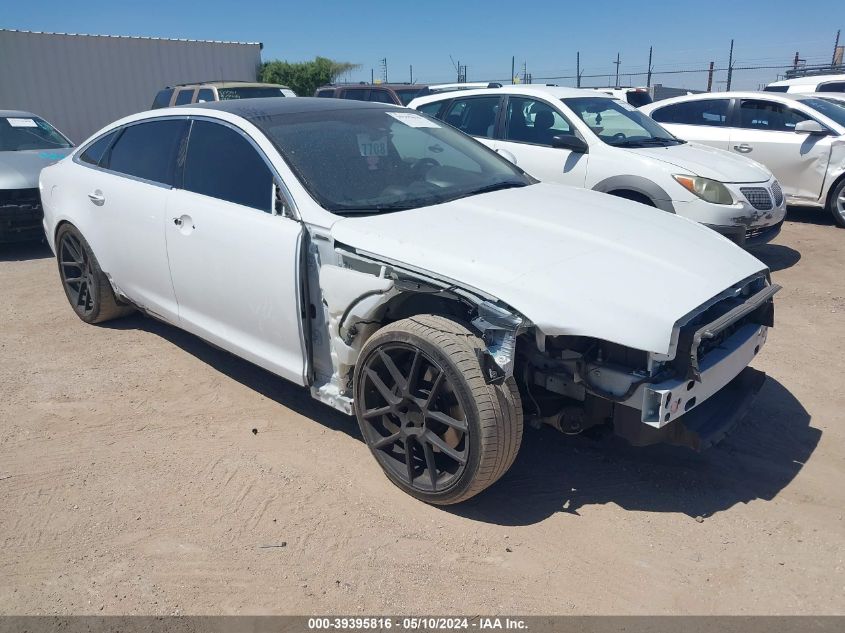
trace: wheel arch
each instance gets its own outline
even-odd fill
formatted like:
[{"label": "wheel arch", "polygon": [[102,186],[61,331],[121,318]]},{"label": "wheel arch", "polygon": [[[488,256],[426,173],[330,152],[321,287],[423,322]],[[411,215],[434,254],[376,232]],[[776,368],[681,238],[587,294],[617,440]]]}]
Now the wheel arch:
[{"label": "wheel arch", "polygon": [[633,175],[617,175],[605,179],[595,184],[592,190],[618,196],[625,191],[641,197],[649,201],[652,206],[671,213],[676,213],[671,197],[663,188],[653,181],[644,177]]}]

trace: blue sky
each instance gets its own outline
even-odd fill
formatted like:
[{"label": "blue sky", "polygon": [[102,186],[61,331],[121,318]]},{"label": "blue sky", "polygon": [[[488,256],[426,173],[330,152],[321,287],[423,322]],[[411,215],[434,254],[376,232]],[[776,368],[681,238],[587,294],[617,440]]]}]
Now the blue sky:
[{"label": "blue sky", "polygon": [[[646,71],[649,45],[653,46],[655,71],[705,67],[713,59],[718,67],[726,66],[731,37],[735,39],[735,57],[737,64],[776,65],[788,62],[797,50],[810,62],[830,61],[836,29],[845,29],[845,11],[840,0],[812,0],[808,2],[715,0],[698,3],[591,0],[586,2],[496,0],[478,1],[377,2],[246,0],[237,3],[212,0],[200,2],[168,1],[32,0],[28,2],[4,2],[0,27],[28,30],[264,42],[263,59],[305,60],[318,55],[361,64],[361,69],[350,74],[347,80],[369,80],[371,67],[379,77],[381,58],[387,57],[389,80],[408,81],[410,64],[416,81],[455,81],[452,58],[468,67],[468,80],[504,79],[510,75],[511,56],[515,56],[518,71],[524,61],[535,79],[574,74],[576,51],[581,52],[582,72],[603,76],[584,80],[584,85],[605,85],[613,79],[615,54],[621,53],[621,84],[645,84],[645,78],[625,74]],[[733,88],[752,88],[776,78],[777,70],[735,71]],[[668,85],[704,89],[707,73],[684,75],[655,75],[655,81]],[[716,75],[716,89],[725,78],[723,73]],[[561,79],[554,82],[573,86],[573,80]]]}]

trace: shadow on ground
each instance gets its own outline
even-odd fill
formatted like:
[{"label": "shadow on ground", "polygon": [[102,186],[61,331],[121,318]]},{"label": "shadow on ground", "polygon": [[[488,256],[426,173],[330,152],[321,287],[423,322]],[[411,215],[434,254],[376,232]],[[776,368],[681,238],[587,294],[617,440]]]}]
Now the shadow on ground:
[{"label": "shadow on ground", "polygon": [[46,241],[41,241],[20,242],[0,244],[0,261],[4,262],[13,261],[19,261],[49,258],[54,257]]},{"label": "shadow on ground", "polygon": [[784,245],[770,243],[758,246],[750,249],[750,253],[759,259],[765,264],[774,272],[790,268],[800,261],[802,255],[796,250]]},{"label": "shadow on ground", "polygon": [[[817,445],[822,432],[809,426],[810,416],[797,399],[780,382],[768,377],[750,414],[721,444],[702,453],[672,446],[633,447],[610,435],[595,440],[582,436],[566,436],[548,427],[537,430],[527,428],[520,454],[511,469],[498,483],[480,495],[458,506],[447,507],[443,510],[474,520],[505,525],[524,525],[539,522],[556,513],[565,512],[577,515],[581,507],[612,502],[627,510],[680,513],[704,517],[756,499],[771,500],[794,479]],[[348,417],[312,399],[308,391],[173,327],[148,318],[135,316],[106,324],[117,329],[142,329],[161,336],[229,377],[284,406],[332,430],[362,440],[354,418]],[[363,444],[360,459],[372,459]]]},{"label": "shadow on ground", "polygon": [[786,220],[788,221],[825,226],[830,226],[834,227],[835,223],[831,214],[827,209],[810,207],[792,206],[787,208]]}]

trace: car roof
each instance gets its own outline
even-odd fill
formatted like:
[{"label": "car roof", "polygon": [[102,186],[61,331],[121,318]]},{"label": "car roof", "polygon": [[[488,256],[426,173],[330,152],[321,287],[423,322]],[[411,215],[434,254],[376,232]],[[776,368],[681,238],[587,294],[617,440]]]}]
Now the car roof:
[{"label": "car roof", "polygon": [[13,118],[20,117],[31,117],[42,118],[37,115],[27,111],[17,110],[0,110],[0,117],[6,118],[9,117]]},{"label": "car roof", "polygon": [[441,93],[417,98],[413,102],[425,103],[454,98],[465,98],[469,96],[481,95],[514,94],[559,99],[577,97],[588,97],[614,99],[613,95],[589,89],[584,89],[556,86],[546,86],[534,84],[516,84],[514,85],[506,85],[499,88],[488,88]]},{"label": "car roof", "polygon": [[845,80],[845,74],[831,74],[823,75],[808,75],[800,77],[772,82],[767,86],[787,86],[823,83],[829,81],[841,81]]},{"label": "car roof", "polygon": [[731,91],[729,92],[710,92],[682,95],[661,100],[642,106],[638,109],[649,112],[671,104],[690,101],[737,98],[744,99],[762,99],[785,102],[791,102],[800,101],[802,97],[808,96],[796,93],[789,93],[766,91]]},{"label": "car roof", "polygon": [[[330,99],[311,97],[299,97],[295,99],[282,97],[225,100],[177,106],[167,109],[177,111],[187,108],[195,108],[227,112],[247,119],[256,115],[269,116],[307,112],[365,109],[375,109],[396,108],[400,107],[393,104],[337,99]],[[155,112],[164,112],[163,108]]]},{"label": "car roof", "polygon": [[197,82],[181,84],[166,87],[168,88],[173,88],[210,87],[224,88],[231,87],[265,87],[288,88],[288,86],[278,84],[258,82],[238,81],[206,81],[202,82]]}]

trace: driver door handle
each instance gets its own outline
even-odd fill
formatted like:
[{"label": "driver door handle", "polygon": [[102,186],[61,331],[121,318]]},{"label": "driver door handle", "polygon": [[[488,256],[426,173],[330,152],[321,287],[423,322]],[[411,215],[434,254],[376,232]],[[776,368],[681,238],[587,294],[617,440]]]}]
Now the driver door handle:
[{"label": "driver door handle", "polygon": [[88,194],[89,199],[92,203],[98,206],[102,206],[105,202],[105,198],[102,192],[98,189]]},{"label": "driver door handle", "polygon": [[752,147],[746,144],[742,144],[740,145],[734,145],[733,148],[736,151],[742,153],[750,153],[753,149]]},{"label": "driver door handle", "polygon": [[178,226],[182,226],[183,222],[183,220],[179,217],[175,217],[177,218],[173,218],[173,222],[178,228]]}]

